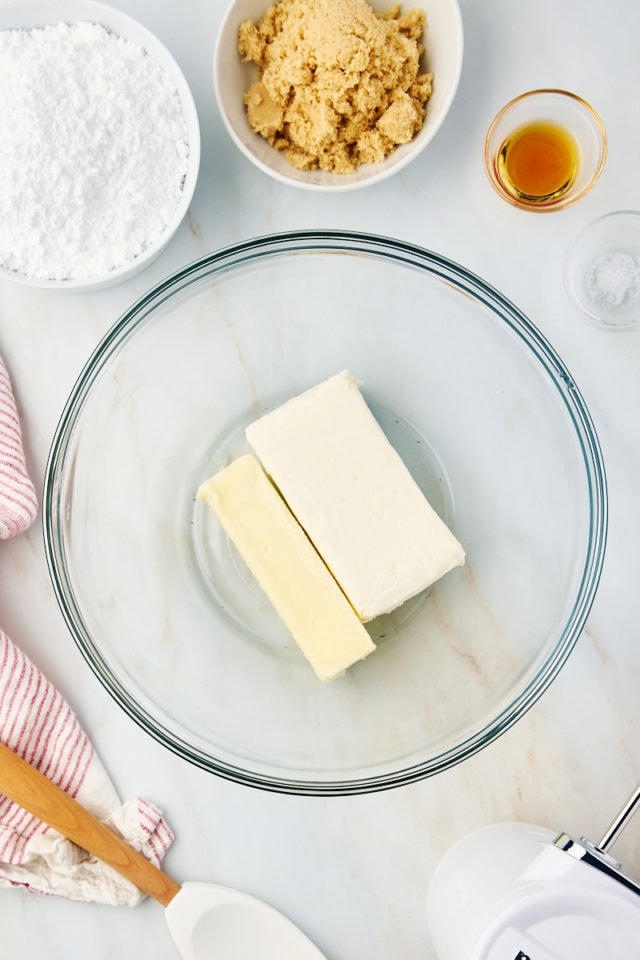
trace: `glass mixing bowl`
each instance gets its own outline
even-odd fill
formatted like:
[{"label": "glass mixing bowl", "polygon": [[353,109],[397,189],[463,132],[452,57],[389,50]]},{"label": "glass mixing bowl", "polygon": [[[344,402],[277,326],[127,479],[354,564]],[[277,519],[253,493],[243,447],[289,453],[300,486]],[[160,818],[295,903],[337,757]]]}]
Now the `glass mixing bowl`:
[{"label": "glass mixing bowl", "polygon": [[[521,717],[555,677],[580,634],[595,593],[603,559],[606,533],[605,477],[597,437],[573,378],[545,339],[517,308],[478,277],[436,254],[395,240],[348,233],[304,232],[254,239],[212,254],[176,273],[140,299],[114,324],[86,365],[63,411],[50,452],[44,487],[45,545],[53,584],[65,618],[85,658],[119,705],[147,731],[179,755],[219,775],[256,787],[309,795],[358,793],[404,784],[443,770],[482,749]],[[466,548],[468,563],[395,612],[368,625],[379,646],[375,652],[328,686],[317,679],[206,507],[194,497],[201,481],[247,449],[243,427],[270,408],[345,368],[364,381],[364,396],[421,487]]]}]

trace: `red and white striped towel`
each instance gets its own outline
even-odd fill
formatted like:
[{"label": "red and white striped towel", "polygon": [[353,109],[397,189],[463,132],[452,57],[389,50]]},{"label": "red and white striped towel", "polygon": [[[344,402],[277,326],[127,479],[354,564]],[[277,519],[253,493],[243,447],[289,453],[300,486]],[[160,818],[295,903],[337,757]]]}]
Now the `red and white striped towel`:
[{"label": "red and white striped towel", "polygon": [[26,529],[34,519],[37,509],[37,500],[33,484],[27,472],[23,448],[21,428],[8,371],[0,355],[0,539],[5,539],[16,535]]},{"label": "red and white striped towel", "polygon": [[[148,801],[138,798],[123,805],[83,729],[64,698],[0,629],[0,739],[75,798],[80,804],[111,826],[156,865],[160,864],[174,836],[159,810]],[[144,896],[130,882],[68,841],[0,794],[0,886],[23,886],[33,891],[62,895],[71,899],[116,904],[136,905]]]},{"label": "red and white striped towel", "polygon": [[[140,797],[123,805],[82,727],[60,693],[0,629],[0,740],[74,797],[80,804],[108,824],[158,866],[174,838],[159,809]],[[21,886],[33,891],[62,895],[69,899],[135,905],[145,896],[131,883],[0,794],[0,886]],[[37,512],[36,494],[25,465],[21,427],[6,366],[0,356],[0,539],[16,536],[28,527]]]}]

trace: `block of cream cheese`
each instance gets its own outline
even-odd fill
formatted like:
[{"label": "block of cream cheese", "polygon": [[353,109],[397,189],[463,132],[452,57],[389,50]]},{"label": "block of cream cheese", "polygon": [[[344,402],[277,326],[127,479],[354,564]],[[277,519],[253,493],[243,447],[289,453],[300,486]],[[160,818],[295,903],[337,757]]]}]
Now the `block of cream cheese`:
[{"label": "block of cream cheese", "polygon": [[365,657],[376,648],[370,637],[319,555],[254,456],[247,453],[201,485],[197,496],[209,505],[320,679],[327,681],[334,679],[355,662]]},{"label": "block of cream cheese", "polygon": [[432,508],[369,409],[359,389],[359,383],[347,370],[290,400],[248,426],[246,433],[249,443],[363,622],[392,610],[465,561],[464,549]]}]

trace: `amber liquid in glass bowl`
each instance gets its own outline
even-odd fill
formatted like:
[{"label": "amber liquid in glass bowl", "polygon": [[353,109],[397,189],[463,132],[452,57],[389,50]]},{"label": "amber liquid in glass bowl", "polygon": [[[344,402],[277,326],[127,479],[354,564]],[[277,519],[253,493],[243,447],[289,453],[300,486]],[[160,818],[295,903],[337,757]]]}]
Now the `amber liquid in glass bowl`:
[{"label": "amber liquid in glass bowl", "polygon": [[558,199],[572,186],[578,170],[579,152],[575,139],[563,126],[550,121],[536,121],[517,128],[503,142],[498,153],[497,162],[498,174],[505,188],[516,198],[531,202],[544,204]]}]

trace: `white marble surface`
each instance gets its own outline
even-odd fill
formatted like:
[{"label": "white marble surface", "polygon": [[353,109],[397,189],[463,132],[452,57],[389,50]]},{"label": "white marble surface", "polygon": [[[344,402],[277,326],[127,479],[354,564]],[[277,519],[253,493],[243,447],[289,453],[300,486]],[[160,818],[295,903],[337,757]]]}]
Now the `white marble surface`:
[{"label": "white marble surface", "polygon": [[[210,80],[212,49],[225,0],[157,4],[147,0],[122,0],[113,4],[142,21],[171,48],[191,84],[201,120],[204,159],[191,211],[173,242],[151,267],[124,285],[91,295],[45,293],[5,282],[0,285],[0,349],[12,372],[23,420],[29,464],[40,490],[50,441],[65,398],[90,351],[122,311],[156,281],[207,251],[259,234],[304,227],[348,228],[391,235],[437,250],[479,273],[517,303],[551,340],[578,382],[594,418],[607,464],[610,504],[609,543],[602,582],[584,634],[560,676],[528,715],[493,745],[453,770],[413,786],[375,795],[341,799],[304,799],[259,792],[217,779],[165,751],[122,713],[89,670],[65,627],[48,580],[40,519],[25,536],[0,544],[0,623],[65,694],[88,731],[123,798],[142,793],[162,807],[178,836],[165,865],[177,879],[212,879],[261,895],[293,918],[332,960],[434,960],[425,925],[425,896],[437,858],[453,841],[478,825],[506,819],[526,820],[596,838],[639,778],[640,754],[637,719],[640,684],[635,545],[640,537],[637,478],[640,473],[640,331],[616,335],[589,328],[567,307],[561,288],[561,260],[574,234],[593,218],[613,210],[640,207],[638,122],[640,6],[627,0],[518,3],[513,0],[461,1],[467,47],[459,93],[444,127],[421,157],[395,178],[367,190],[339,196],[313,195],[273,183],[234,150],[217,112]],[[602,115],[609,139],[609,159],[597,188],[573,208],[550,216],[522,213],[504,204],[490,188],[482,168],[483,135],[496,110],[515,94],[540,86],[566,87],[589,99]],[[135,957],[171,960],[176,955],[158,906],[149,901],[132,910],[81,905],[14,891],[0,891],[1,955],[16,960]],[[640,823],[629,827],[617,848],[628,872],[640,878]]]}]

